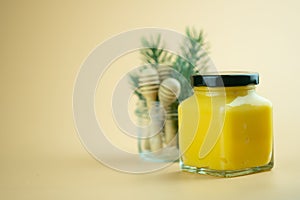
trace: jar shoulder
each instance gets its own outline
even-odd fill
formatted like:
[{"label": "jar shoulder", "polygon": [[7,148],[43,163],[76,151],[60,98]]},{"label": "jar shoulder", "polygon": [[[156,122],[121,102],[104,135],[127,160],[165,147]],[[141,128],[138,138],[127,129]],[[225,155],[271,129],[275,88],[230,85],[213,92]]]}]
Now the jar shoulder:
[{"label": "jar shoulder", "polygon": [[[245,105],[260,106],[265,106],[272,107],[272,105],[271,101],[260,95],[255,92],[242,96],[238,96],[234,97],[230,96],[226,97],[226,106],[229,107],[237,107]],[[192,96],[186,99],[180,103],[178,108],[180,109],[184,109],[188,108],[192,109],[196,109],[197,105],[203,108],[211,106],[212,98],[210,97],[205,96],[197,97],[196,95],[192,95]],[[224,102],[224,97],[213,97],[216,101],[214,102]]]},{"label": "jar shoulder", "polygon": [[255,92],[254,92],[244,96],[239,96],[235,98],[235,99],[230,102],[229,102],[226,104],[230,107],[236,107],[244,105],[262,106],[265,106],[272,107],[272,105],[271,101],[260,95]]},{"label": "jar shoulder", "polygon": [[192,107],[197,104],[195,95],[193,95],[189,97],[181,102],[180,103],[178,107],[179,109],[183,107],[185,108],[186,107]]}]

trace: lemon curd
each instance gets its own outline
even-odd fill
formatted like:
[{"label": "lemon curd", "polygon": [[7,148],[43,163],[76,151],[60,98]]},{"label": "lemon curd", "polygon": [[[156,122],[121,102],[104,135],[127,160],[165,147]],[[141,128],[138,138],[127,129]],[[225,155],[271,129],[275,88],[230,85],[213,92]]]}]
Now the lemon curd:
[{"label": "lemon curd", "polygon": [[180,104],[178,109],[179,131],[179,146],[181,154],[180,164],[182,170],[197,173],[226,177],[230,177],[249,174],[262,171],[270,170],[273,166],[273,141],[272,118],[272,106],[271,102],[257,94],[255,90],[255,86],[258,82],[259,77],[257,73],[240,73],[209,74],[205,75],[196,75],[192,77],[192,83],[194,87],[194,95],[184,101]]}]

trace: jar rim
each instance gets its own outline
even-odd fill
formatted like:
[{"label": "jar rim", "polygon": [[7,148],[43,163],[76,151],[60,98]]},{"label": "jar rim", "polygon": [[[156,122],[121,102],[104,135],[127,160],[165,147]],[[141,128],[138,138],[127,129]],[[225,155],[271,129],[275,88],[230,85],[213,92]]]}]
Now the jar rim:
[{"label": "jar rim", "polygon": [[259,84],[259,74],[256,72],[236,71],[225,71],[221,72],[208,72],[210,73],[192,75],[191,78],[191,82],[194,87],[200,86],[213,87],[229,87],[240,86],[255,85]]}]

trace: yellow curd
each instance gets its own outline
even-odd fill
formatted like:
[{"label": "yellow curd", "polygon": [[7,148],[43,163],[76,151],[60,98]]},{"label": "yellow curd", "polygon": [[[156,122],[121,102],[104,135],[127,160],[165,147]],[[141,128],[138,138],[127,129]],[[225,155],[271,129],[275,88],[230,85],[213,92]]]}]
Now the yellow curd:
[{"label": "yellow curd", "polygon": [[[181,153],[181,169],[186,171],[204,174],[229,177],[248,174],[256,172],[268,170],[273,167],[273,141],[272,118],[272,107],[271,102],[257,94],[255,90],[255,84],[258,84],[258,74],[243,74],[239,73],[231,75],[216,75],[196,76],[197,80],[193,82],[194,86],[194,95],[184,101],[180,104],[178,109],[179,131],[179,146]],[[217,81],[210,82],[214,77]],[[229,82],[225,77],[229,76]],[[206,81],[205,77],[210,77]]]}]

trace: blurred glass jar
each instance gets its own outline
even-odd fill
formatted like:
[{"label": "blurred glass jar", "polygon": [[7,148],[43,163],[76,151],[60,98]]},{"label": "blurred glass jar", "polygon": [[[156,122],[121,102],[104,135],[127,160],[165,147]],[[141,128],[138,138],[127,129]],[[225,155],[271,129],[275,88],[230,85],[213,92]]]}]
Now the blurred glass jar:
[{"label": "blurred glass jar", "polygon": [[150,107],[147,107],[145,100],[139,100],[136,107],[135,113],[137,120],[138,130],[138,148],[140,156],[144,159],[149,161],[160,162],[171,162],[178,161],[179,156],[178,141],[178,121],[177,106],[171,107],[166,111],[159,101],[154,101]]}]

